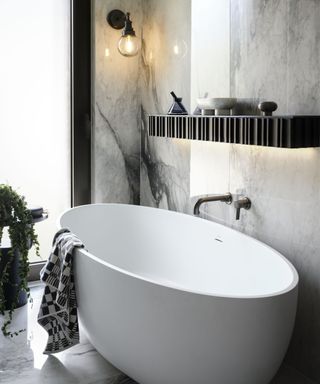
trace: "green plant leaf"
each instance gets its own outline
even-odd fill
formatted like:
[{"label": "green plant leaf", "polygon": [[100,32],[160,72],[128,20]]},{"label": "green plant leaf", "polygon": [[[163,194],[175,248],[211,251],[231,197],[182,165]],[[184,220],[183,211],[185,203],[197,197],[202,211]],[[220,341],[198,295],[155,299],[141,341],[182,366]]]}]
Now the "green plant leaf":
[{"label": "green plant leaf", "polygon": [[[13,312],[17,308],[19,293],[22,291],[26,291],[29,299],[30,297],[29,289],[27,284],[27,280],[29,269],[28,253],[31,245],[35,246],[36,254],[40,257],[38,237],[34,229],[33,219],[30,211],[27,207],[24,197],[18,194],[11,186],[4,184],[0,184],[0,244],[2,239],[4,227],[8,227],[8,231],[11,242],[11,248],[7,254],[8,260],[5,264],[0,272],[0,314],[5,316],[6,299],[4,293],[4,288],[6,284],[10,283],[9,278],[9,274],[13,259],[17,254],[19,258],[19,269],[18,273],[20,278],[20,282],[17,286],[16,294],[14,299],[1,328],[3,335],[12,337],[17,335],[25,330],[20,330],[11,332],[8,328],[11,324]],[[0,261],[3,256],[0,248]]]}]

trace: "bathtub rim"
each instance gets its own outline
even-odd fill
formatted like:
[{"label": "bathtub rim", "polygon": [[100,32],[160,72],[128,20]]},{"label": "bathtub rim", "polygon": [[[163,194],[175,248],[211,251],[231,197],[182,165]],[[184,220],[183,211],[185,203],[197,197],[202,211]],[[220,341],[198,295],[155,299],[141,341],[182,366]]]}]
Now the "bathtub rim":
[{"label": "bathtub rim", "polygon": [[158,208],[119,203],[95,203],[91,204],[87,204],[74,207],[64,210],[59,216],[57,220],[57,226],[59,229],[63,228],[61,224],[61,219],[67,212],[81,209],[82,207],[99,206],[117,206],[132,207],[149,210],[160,210],[165,212],[168,214],[181,215],[193,218],[196,220],[203,220],[206,222],[214,224],[241,235],[247,238],[274,253],[284,261],[290,269],[293,275],[293,278],[291,282],[285,289],[271,293],[263,294],[238,295],[234,294],[231,295],[191,289],[177,285],[161,282],[129,271],[103,260],[82,248],[78,248],[77,251],[84,254],[84,255],[108,268],[128,276],[129,277],[141,280],[147,283],[179,291],[199,295],[227,299],[255,299],[270,298],[284,295],[298,288],[299,280],[299,275],[293,264],[284,256],[278,251],[261,241],[228,226],[205,219],[184,213]]}]

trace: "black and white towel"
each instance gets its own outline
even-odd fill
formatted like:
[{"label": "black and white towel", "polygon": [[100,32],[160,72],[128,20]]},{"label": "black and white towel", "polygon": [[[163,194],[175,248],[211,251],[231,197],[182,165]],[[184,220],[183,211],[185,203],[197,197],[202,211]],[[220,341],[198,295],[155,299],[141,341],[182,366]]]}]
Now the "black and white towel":
[{"label": "black and white towel", "polygon": [[78,343],[79,343],[79,332],[76,296],[72,266],[73,253],[74,247],[83,247],[83,243],[73,234],[67,229],[60,229],[54,237],[52,250],[46,264],[40,272],[40,278],[45,283],[45,287],[38,315],[38,322],[48,333],[48,341],[44,353],[49,354],[60,352]]}]

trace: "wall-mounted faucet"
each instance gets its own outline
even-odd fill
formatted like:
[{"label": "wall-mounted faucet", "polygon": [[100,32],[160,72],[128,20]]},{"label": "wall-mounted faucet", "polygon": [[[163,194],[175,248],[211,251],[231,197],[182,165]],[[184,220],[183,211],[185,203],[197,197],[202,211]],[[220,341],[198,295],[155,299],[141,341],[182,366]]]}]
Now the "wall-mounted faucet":
[{"label": "wall-mounted faucet", "polygon": [[242,208],[247,210],[250,209],[251,205],[251,202],[249,198],[247,197],[241,197],[241,198],[235,201],[234,202],[234,206],[236,209],[236,220],[239,220],[240,218],[240,211]]},{"label": "wall-mounted faucet", "polygon": [[210,196],[203,197],[198,199],[194,207],[194,212],[193,212],[195,216],[199,216],[200,212],[200,207],[203,203],[219,201],[224,202],[228,204],[231,204],[232,202],[232,196],[230,192],[229,192],[225,194],[210,195]]}]

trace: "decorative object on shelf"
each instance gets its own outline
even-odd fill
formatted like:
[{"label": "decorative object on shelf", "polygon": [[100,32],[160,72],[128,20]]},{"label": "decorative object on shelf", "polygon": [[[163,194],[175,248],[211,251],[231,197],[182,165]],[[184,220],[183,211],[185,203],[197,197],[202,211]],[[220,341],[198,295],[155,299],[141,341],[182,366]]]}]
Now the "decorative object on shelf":
[{"label": "decorative object on shelf", "polygon": [[[202,114],[202,110],[200,109],[198,105],[197,106],[194,111],[193,114],[194,115],[200,115]],[[207,98],[208,94],[208,92],[206,92],[203,97],[203,98]]]},{"label": "decorative object on shelf", "polygon": [[130,19],[130,13],[125,13],[120,10],[116,9],[109,12],[107,16],[107,20],[109,24],[112,28],[117,29],[117,30],[122,29],[122,35],[118,43],[118,50],[123,56],[130,57],[136,56],[138,54],[140,47],[140,41],[136,35],[134,30],[132,26],[132,22]]},{"label": "decorative object on shelf", "polygon": [[258,107],[260,111],[261,111],[263,116],[272,116],[272,112],[276,111],[278,107],[278,106],[275,102],[271,101],[264,101],[260,103],[259,103]]},{"label": "decorative object on shelf", "polygon": [[203,98],[198,98],[197,101],[198,107],[201,109],[202,115],[226,116],[231,114],[230,112],[231,110],[235,105],[238,99],[234,98],[209,98],[205,97]]},{"label": "decorative object on shelf", "polygon": [[320,147],[320,116],[273,116],[269,117],[261,116],[196,116],[192,115],[184,116],[149,115],[149,123],[148,132],[150,136],[186,139],[238,144],[253,145],[283,148],[297,148]]},{"label": "decorative object on shelf", "polygon": [[172,90],[170,93],[172,96],[174,100],[168,112],[168,115],[188,115],[188,113],[182,103],[182,98],[176,96],[174,92]]},{"label": "decorative object on shelf", "polygon": [[[39,257],[39,244],[37,235],[34,229],[34,223],[32,213],[28,208],[23,196],[21,196],[8,185],[4,184],[0,184],[0,285],[0,314],[5,316],[5,311],[8,310],[8,317],[4,321],[1,329],[4,336],[13,336],[19,334],[22,330],[12,332],[8,330],[15,309],[25,304],[30,296],[27,281],[29,270],[28,252],[32,245],[35,246],[36,253]],[[10,238],[6,243],[3,238],[4,231],[4,227],[8,227],[8,234]]]},{"label": "decorative object on shelf", "polygon": [[237,98],[237,101],[235,105],[232,109],[232,115],[237,116],[261,116],[261,112],[258,107],[258,105],[261,101],[263,101],[258,98]]}]

